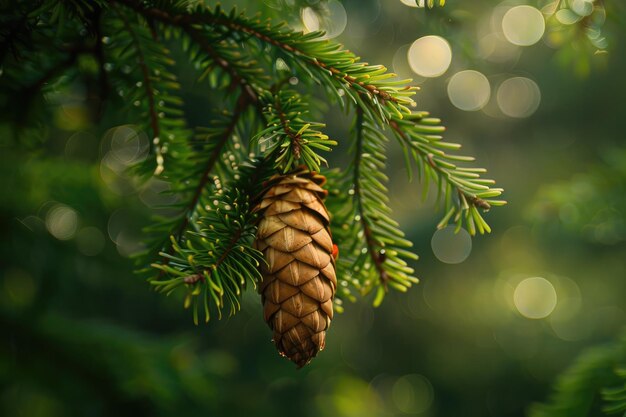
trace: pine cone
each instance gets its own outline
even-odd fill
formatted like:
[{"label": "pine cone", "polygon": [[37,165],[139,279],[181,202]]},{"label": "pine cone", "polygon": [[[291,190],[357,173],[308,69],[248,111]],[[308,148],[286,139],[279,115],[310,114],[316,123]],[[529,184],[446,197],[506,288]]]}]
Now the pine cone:
[{"label": "pine cone", "polygon": [[279,352],[301,367],[307,364],[325,346],[325,335],[333,315],[333,300],[337,286],[333,245],[329,228],[329,215],[322,201],[328,193],[321,187],[325,182],[325,176],[301,170],[291,174],[273,177],[270,181],[271,185],[256,208],[261,214],[254,247],[263,252],[267,264],[262,267],[263,280],[259,287],[264,307],[264,318],[273,331],[273,340]]}]

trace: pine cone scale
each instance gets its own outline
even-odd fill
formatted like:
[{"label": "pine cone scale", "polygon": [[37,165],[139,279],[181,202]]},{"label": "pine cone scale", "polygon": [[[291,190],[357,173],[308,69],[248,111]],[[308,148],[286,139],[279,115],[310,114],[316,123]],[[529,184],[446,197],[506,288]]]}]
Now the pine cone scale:
[{"label": "pine cone scale", "polygon": [[282,223],[283,223],[299,230],[305,231],[311,234],[316,233],[324,229],[324,223],[318,218],[309,216],[305,216],[305,214],[302,210],[298,210],[279,215],[278,217]]},{"label": "pine cone scale", "polygon": [[325,346],[325,334],[333,316],[333,300],[337,283],[334,264],[332,239],[329,228],[329,215],[323,203],[327,193],[321,186],[325,181],[322,176],[302,171],[296,174],[275,177],[269,181],[274,184],[269,187],[256,209],[260,214],[255,247],[263,252],[267,265],[261,268],[263,279],[259,287],[264,305],[264,317],[273,332],[273,339],[279,352],[301,367],[310,361]]}]

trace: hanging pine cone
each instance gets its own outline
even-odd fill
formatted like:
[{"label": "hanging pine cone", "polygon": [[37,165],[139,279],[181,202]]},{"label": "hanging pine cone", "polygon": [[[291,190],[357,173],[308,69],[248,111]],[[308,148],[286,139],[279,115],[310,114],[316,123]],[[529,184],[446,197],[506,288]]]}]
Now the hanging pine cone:
[{"label": "hanging pine cone", "polygon": [[264,318],[273,331],[273,340],[279,352],[301,367],[308,363],[325,346],[325,335],[333,315],[333,300],[337,284],[335,269],[335,252],[329,228],[329,215],[323,203],[327,193],[321,186],[325,183],[325,177],[302,169],[290,174],[272,177],[270,185],[256,209],[261,215],[254,247],[263,252],[267,264],[262,267],[263,280],[259,287],[264,307]]}]

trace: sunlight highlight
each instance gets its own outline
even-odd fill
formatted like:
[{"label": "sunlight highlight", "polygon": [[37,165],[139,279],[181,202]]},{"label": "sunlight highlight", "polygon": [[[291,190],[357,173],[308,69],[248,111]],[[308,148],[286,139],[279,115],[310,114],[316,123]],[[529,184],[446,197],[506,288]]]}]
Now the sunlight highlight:
[{"label": "sunlight highlight", "polygon": [[525,317],[531,319],[542,319],[548,317],[554,310],[557,304],[557,295],[554,286],[547,279],[540,277],[527,278],[520,282],[515,289],[514,296],[514,304],[519,313]]},{"label": "sunlight highlight", "polygon": [[513,44],[521,46],[529,46],[538,42],[543,36],[545,29],[545,22],[543,16],[539,10],[531,6],[521,5],[509,9],[505,14],[502,20],[502,29],[507,40]]},{"label": "sunlight highlight", "polygon": [[453,75],[448,84],[447,90],[450,100],[455,107],[465,111],[474,111],[479,110],[485,106],[489,100],[491,92],[490,84],[486,76],[479,72],[472,70],[464,70]]},{"label": "sunlight highlight", "polygon": [[437,258],[442,262],[450,264],[457,264],[465,261],[471,252],[472,246],[472,242],[471,237],[465,229],[460,229],[458,233],[455,233],[455,226],[448,226],[435,232],[431,241],[431,245],[433,252]]},{"label": "sunlight highlight", "polygon": [[531,116],[537,109],[541,101],[541,93],[539,87],[533,80],[523,77],[515,77],[505,80],[498,88],[496,97],[499,108],[506,116],[517,118],[525,118]]},{"label": "sunlight highlight", "polygon": [[430,35],[415,40],[409,49],[407,56],[409,64],[412,70],[417,74],[426,77],[437,77],[445,73],[449,67],[452,59],[452,53],[450,45],[444,38],[438,36]]}]

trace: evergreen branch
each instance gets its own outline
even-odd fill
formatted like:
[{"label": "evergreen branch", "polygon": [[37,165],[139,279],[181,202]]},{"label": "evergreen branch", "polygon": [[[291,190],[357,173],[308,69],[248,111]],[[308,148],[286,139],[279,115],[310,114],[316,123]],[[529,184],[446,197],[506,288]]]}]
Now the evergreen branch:
[{"label": "evergreen branch", "polygon": [[[314,32],[306,34],[286,29],[280,24],[272,26],[257,20],[252,20],[233,12],[226,14],[218,5],[213,9],[200,6],[192,13],[186,10],[172,8],[169,12],[153,7],[145,6],[138,0],[116,0],[136,10],[144,16],[153,18],[174,26],[203,25],[236,41],[242,41],[241,36],[250,37],[277,48],[296,63],[305,74],[320,82],[324,79],[329,79],[334,88],[342,89],[355,100],[360,93],[365,93],[376,112],[383,120],[387,120],[393,115],[400,118],[411,111],[405,106],[414,104],[410,97],[414,94],[415,87],[407,85],[408,80],[387,81],[396,74],[387,73],[385,67],[378,65],[372,66],[360,61],[358,57],[337,43],[321,39],[322,32]],[[311,72],[309,68],[316,68],[317,76]]]},{"label": "evergreen branch", "polygon": [[417,164],[420,176],[424,184],[424,198],[429,190],[429,182],[434,181],[437,187],[437,201],[443,199],[445,215],[437,227],[442,228],[446,226],[450,220],[455,221],[457,230],[465,224],[471,234],[482,233],[489,233],[491,229],[478,210],[488,211],[491,207],[505,205],[505,201],[495,200],[502,192],[502,188],[492,188],[493,180],[481,178],[480,174],[486,172],[483,168],[458,167],[458,162],[470,162],[475,158],[447,153],[448,150],[457,150],[462,146],[454,143],[443,142],[441,135],[446,129],[440,125],[440,119],[430,118],[427,112],[417,112],[402,119],[394,118],[389,122],[395,136],[403,148],[407,170],[412,177],[412,160]]},{"label": "evergreen branch", "polygon": [[362,174],[361,169],[363,154],[363,145],[364,127],[363,112],[361,108],[357,108],[356,112],[357,116],[356,123],[356,148],[354,154],[353,168],[354,199],[356,203],[356,210],[358,214],[365,239],[367,251],[379,276],[380,282],[386,290],[388,278],[387,274],[383,267],[384,259],[384,252],[381,254],[373,236],[372,230],[369,225],[368,217],[364,207],[364,198],[361,183]]},{"label": "evergreen branch", "polygon": [[330,151],[332,146],[336,145],[336,142],[317,129],[326,126],[321,123],[304,121],[302,117],[308,113],[308,109],[302,101],[301,97],[295,93],[287,90],[280,90],[274,94],[267,90],[262,97],[262,101],[266,104],[264,111],[267,118],[267,128],[257,134],[253,140],[258,146],[262,154],[271,154],[277,168],[283,172],[287,172],[304,163],[310,171],[319,171],[322,164],[327,164],[326,159],[319,155],[315,150]]},{"label": "evergreen branch", "polygon": [[[229,62],[225,57],[224,53],[219,53],[217,48],[211,44],[211,42],[198,30],[189,25],[183,25],[182,28],[190,37],[212,60],[220,68],[232,78],[230,84],[232,87],[239,86],[246,94],[250,96],[253,101],[258,101],[257,93],[248,80],[243,74],[242,68],[236,68],[234,60]],[[209,67],[204,70],[206,74],[211,68]]]},{"label": "evergreen branch", "polygon": [[607,414],[613,414],[622,413],[622,417],[626,412],[626,363],[621,363],[619,368],[614,369],[615,376],[619,379],[619,383],[614,386],[604,388],[601,392],[602,397],[604,401],[603,411]]},{"label": "evergreen branch", "polygon": [[132,39],[135,45],[139,66],[141,73],[146,96],[148,101],[148,113],[150,121],[150,126],[153,140],[150,141],[150,151],[155,153],[157,165],[153,174],[158,175],[162,173],[164,169],[164,160],[160,142],[159,143],[160,133],[160,127],[156,108],[154,91],[150,74],[150,70],[146,62],[146,58],[139,37],[131,25],[122,12],[118,11],[114,4],[113,8],[119,18],[123,23],[125,29]]},{"label": "evergreen branch", "polygon": [[[529,413],[529,417],[584,417],[601,415],[601,410],[608,414],[622,411],[625,405],[624,376],[622,370],[626,364],[626,338],[622,337],[621,341],[605,346],[596,347],[580,355],[570,367],[558,377],[554,385],[552,394],[546,403],[533,405]],[[604,399],[604,405],[600,400]]]},{"label": "evergreen branch", "polygon": [[210,175],[218,161],[227,143],[233,134],[238,123],[246,108],[251,104],[254,97],[242,92],[238,98],[233,112],[227,125],[213,146],[205,165],[202,171],[197,185],[192,194],[189,205],[185,208],[182,221],[172,234],[175,240],[179,241],[196,211],[201,196],[210,178]]},{"label": "evergreen branch", "polygon": [[[181,179],[183,183],[197,181],[193,188],[177,188],[178,193],[187,195],[186,202],[177,216],[173,219],[165,219],[164,222],[151,230],[156,237],[160,238],[164,235],[168,235],[168,240],[155,245],[155,249],[165,253],[161,255],[161,262],[165,265],[169,264],[170,260],[168,256],[174,254],[175,248],[171,242],[179,244],[190,225],[197,229],[197,221],[207,209],[215,200],[214,194],[224,192],[220,185],[231,175],[230,171],[237,172],[237,167],[230,168],[226,166],[228,158],[223,158],[224,154],[235,155],[237,160],[243,159],[243,148],[239,142],[234,136],[237,126],[246,113],[246,109],[253,103],[251,98],[243,89],[236,101],[232,113],[225,112],[219,119],[212,121],[210,128],[202,128],[198,130],[195,152],[189,158],[190,166]],[[211,183],[212,178],[222,178],[219,182]],[[157,278],[162,278],[165,271],[161,270]]]},{"label": "evergreen branch", "polygon": [[[240,40],[232,33],[241,33],[278,48],[310,75],[326,86],[321,80],[330,75],[331,89],[342,88],[372,120],[375,116],[384,122],[388,122],[409,156],[413,157],[423,173],[427,184],[433,178],[439,186],[439,192],[445,195],[445,214],[438,227],[445,227],[451,219],[455,221],[458,230],[465,224],[471,234],[490,232],[490,228],[478,209],[487,210],[493,205],[502,205],[506,202],[492,199],[502,193],[501,189],[488,187],[493,181],[479,178],[479,170],[471,168],[459,168],[449,161],[471,161],[471,158],[446,154],[442,149],[458,149],[459,145],[440,142],[438,137],[429,133],[433,119],[427,119],[423,113],[412,114],[405,105],[414,103],[409,97],[413,94],[412,88],[403,81],[383,81],[395,75],[387,73],[383,66],[370,66],[361,62],[351,53],[342,49],[341,45],[319,39],[319,34],[300,34],[258,21],[253,21],[233,12],[226,14],[218,7],[212,9],[198,8],[193,15],[174,10],[174,15],[152,8],[143,8],[134,0],[122,0],[141,13],[156,17],[167,23],[177,25],[206,25],[217,31],[222,27],[222,34]],[[287,165],[291,167],[289,157],[298,158],[299,141],[292,137],[291,155],[286,150]],[[308,70],[311,66],[320,70],[317,78]],[[402,118],[407,117],[415,123],[402,123]],[[289,137],[290,131],[284,130]]]},{"label": "evergreen branch", "polygon": [[[339,191],[332,190],[328,205],[336,213],[333,222],[334,238],[339,246],[341,255],[337,263],[338,276],[343,277],[360,293],[366,294],[377,288],[374,302],[376,306],[381,303],[389,287],[405,292],[411,285],[418,282],[412,268],[408,266],[407,260],[416,260],[417,256],[408,250],[413,244],[404,238],[404,234],[392,218],[389,206],[388,191],[384,183],[389,180],[383,172],[386,164],[385,147],[387,139],[382,133],[380,124],[363,110],[357,107],[353,132],[355,140],[352,150],[354,158],[346,172],[335,180],[338,184]],[[353,299],[347,288],[342,288],[340,296]],[[360,230],[356,233],[352,226],[356,221]]]},{"label": "evergreen branch", "polygon": [[257,190],[261,187],[261,183],[270,176],[269,163],[265,160],[239,166],[241,178],[229,185],[225,192],[219,191],[210,197],[217,202],[214,208],[209,208],[196,222],[199,228],[198,232],[188,231],[184,246],[172,238],[174,254],[160,253],[168,262],[157,263],[152,266],[174,277],[167,279],[156,278],[150,282],[161,291],[169,293],[180,287],[187,288],[185,307],[193,306],[194,322],[198,323],[198,311],[201,305],[207,322],[210,317],[210,303],[216,307],[221,318],[221,311],[227,304],[230,308],[230,314],[234,314],[240,307],[239,300],[248,279],[255,285],[261,279],[259,264],[264,261],[261,253],[251,247],[256,231],[255,221],[256,215],[252,210],[256,202]]}]

